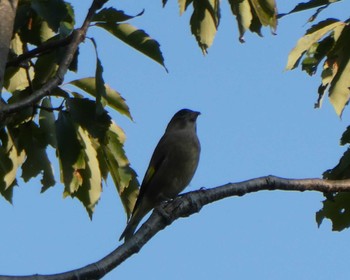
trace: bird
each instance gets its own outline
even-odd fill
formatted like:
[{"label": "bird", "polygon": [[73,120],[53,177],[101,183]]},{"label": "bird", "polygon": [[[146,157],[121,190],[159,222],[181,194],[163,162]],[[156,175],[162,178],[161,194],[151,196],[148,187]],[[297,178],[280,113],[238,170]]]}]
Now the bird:
[{"label": "bird", "polygon": [[140,188],[139,194],[134,207],[129,221],[119,240],[125,239],[125,242],[132,237],[138,225],[145,215],[162,202],[173,199],[188,186],[194,175],[199,162],[201,146],[196,131],[196,122],[200,112],[189,110],[191,109],[180,109],[172,118],[167,126],[164,134],[159,141],[154,151]]}]

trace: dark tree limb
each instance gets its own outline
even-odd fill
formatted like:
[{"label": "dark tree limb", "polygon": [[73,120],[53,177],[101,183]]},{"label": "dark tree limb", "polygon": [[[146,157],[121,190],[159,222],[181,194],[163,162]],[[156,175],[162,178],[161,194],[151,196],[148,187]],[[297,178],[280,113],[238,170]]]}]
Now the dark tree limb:
[{"label": "dark tree limb", "polygon": [[37,56],[40,55],[44,54],[60,47],[63,47],[67,45],[71,42],[72,36],[68,36],[55,41],[53,41],[45,42],[41,45],[34,49],[26,52],[20,55],[14,59],[6,63],[6,68],[11,67],[16,67],[21,66],[23,62],[27,61],[27,60]]},{"label": "dark tree limb", "polygon": [[229,197],[240,196],[255,192],[268,190],[272,191],[276,190],[289,191],[313,191],[330,193],[333,192],[350,192],[350,180],[343,180],[335,181],[316,179],[286,179],[273,176],[260,177],[262,178],[253,179],[238,183],[229,183],[225,185],[210,189],[202,189],[184,194],[169,202],[163,204],[155,209],[150,217],[140,228],[133,237],[123,244],[118,247],[111,253],[102,259],[96,262],[81,268],[60,274],[50,275],[14,276],[0,276],[0,280],[21,280],[25,279],[36,280],[78,280],[100,279],[109,272],[118,266],[124,261],[140,251],[141,249],[153,236],[179,218],[189,216],[200,211],[203,206]]}]

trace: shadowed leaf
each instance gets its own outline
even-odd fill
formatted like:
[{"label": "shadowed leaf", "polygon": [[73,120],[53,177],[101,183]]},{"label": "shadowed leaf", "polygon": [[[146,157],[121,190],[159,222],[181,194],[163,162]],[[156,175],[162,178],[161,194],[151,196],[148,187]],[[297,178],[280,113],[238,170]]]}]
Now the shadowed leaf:
[{"label": "shadowed leaf", "polygon": [[93,22],[114,22],[114,23],[126,21],[136,17],[141,16],[144,12],[144,10],[142,11],[138,14],[134,16],[131,16],[124,13],[123,11],[115,9],[116,8],[111,7],[109,8],[105,8],[103,9],[93,16],[92,21]]},{"label": "shadowed leaf", "polygon": [[[53,112],[45,109],[41,109],[40,111],[39,118],[39,123],[41,131],[43,131],[43,137],[47,138],[46,139],[46,142],[56,149],[57,145],[56,137],[55,122],[55,117]],[[44,98],[41,104],[42,107],[47,108],[52,108],[52,104],[51,103],[50,98],[46,97],[47,98]]]},{"label": "shadowed leaf", "polygon": [[338,193],[334,195],[331,199],[328,199],[323,202],[323,208],[316,213],[316,220],[319,226],[320,226],[324,218],[330,219],[332,223],[332,231],[340,231],[350,226],[350,193],[346,193],[342,192],[343,193]]},{"label": "shadowed leaf", "polygon": [[62,110],[59,114],[55,124],[56,124],[57,148],[57,154],[59,158],[60,168],[61,182],[63,182],[65,186],[65,192],[72,194],[78,190],[82,183],[82,179],[81,170],[85,168],[85,160],[83,155],[84,151],[83,148],[78,139],[76,127],[71,118],[68,112]]}]

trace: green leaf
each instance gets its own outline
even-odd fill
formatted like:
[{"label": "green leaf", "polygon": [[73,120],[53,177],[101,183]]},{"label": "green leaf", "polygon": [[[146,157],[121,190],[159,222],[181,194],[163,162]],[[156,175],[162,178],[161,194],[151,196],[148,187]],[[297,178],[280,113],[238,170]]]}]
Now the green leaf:
[{"label": "green leaf", "polygon": [[95,81],[96,91],[95,89],[96,95],[96,112],[98,115],[103,113],[105,104],[107,103],[106,98],[107,93],[106,92],[105,84],[102,73],[103,73],[103,69],[102,64],[98,56],[97,48],[97,44],[93,38],[91,40],[94,46],[96,55],[96,64],[95,77]]},{"label": "green leaf", "polygon": [[218,26],[219,26],[220,16],[219,0],[209,0],[205,1],[199,0],[193,0],[193,6],[194,10],[190,20],[191,30],[192,33],[195,37],[199,46],[204,54],[206,54],[208,48],[212,45]]},{"label": "green leaf", "polygon": [[52,77],[54,76],[58,68],[58,65],[60,60],[59,53],[64,54],[61,52],[59,52],[55,50],[47,54],[43,55],[42,55],[38,58],[34,66],[34,78],[32,82],[34,89],[38,89],[39,88],[44,84]]},{"label": "green leaf", "polygon": [[[12,114],[9,119],[8,125],[12,126],[16,126],[20,124],[25,123],[29,121],[33,118],[33,114],[35,113],[35,109],[32,107],[28,107],[16,112],[16,114]],[[14,104],[20,102],[30,95],[32,92],[30,88],[29,87],[21,91],[15,91],[12,95],[8,100],[9,105],[10,104]]]},{"label": "green leaf", "polygon": [[60,23],[66,19],[68,17],[72,15],[68,13],[68,11],[67,6],[65,2],[61,0],[32,0],[31,2],[31,6],[32,8],[37,14],[39,16],[44,20],[46,21],[48,25],[53,31],[58,32],[59,26],[60,28]]},{"label": "green leaf", "polygon": [[102,142],[109,127],[111,122],[111,119],[106,110],[102,110],[104,111],[96,115],[96,103],[88,99],[71,98],[66,100],[66,104],[69,109],[69,113],[72,121],[76,124],[82,127],[87,130],[92,137],[97,139]]},{"label": "green leaf", "polygon": [[296,68],[298,65],[298,63],[307,50],[309,49],[315,44],[323,37],[331,31],[339,27],[344,27],[345,23],[334,19],[328,19],[321,22],[311,27],[302,38],[298,40],[297,44],[289,54],[286,69],[289,70]]},{"label": "green leaf", "polygon": [[[54,30],[49,26],[49,22],[42,18],[31,6],[32,2],[34,3],[34,1],[30,1],[28,4],[27,1],[19,1],[18,13],[16,14],[16,18],[15,29],[21,38],[24,43],[28,43],[37,46],[43,42],[54,36],[55,34]],[[44,2],[42,6],[45,6]],[[16,19],[18,14],[18,20]]]},{"label": "green leaf", "polygon": [[92,21],[93,22],[112,22],[116,23],[117,22],[121,22],[129,20],[136,17],[141,16],[144,12],[144,10],[142,11],[138,14],[134,16],[126,15],[123,11],[115,9],[116,8],[111,7],[109,8],[105,8],[101,10],[96,14],[93,16]]},{"label": "green leaf", "polygon": [[[8,91],[12,93],[16,91],[17,90],[22,90],[28,87],[29,83],[26,70],[24,68],[20,67],[11,67],[6,69],[4,80],[4,86]],[[21,39],[16,32],[13,37],[11,41],[10,49],[13,54],[17,56],[23,53],[23,43]],[[29,75],[32,76],[33,72],[34,71],[28,71]]]},{"label": "green leaf", "polygon": [[250,2],[254,9],[262,25],[266,26],[270,26],[273,32],[275,32],[277,27],[277,9],[276,5],[275,0],[250,0]]},{"label": "green leaf", "polygon": [[323,201],[323,208],[316,213],[316,220],[319,226],[321,225],[322,221],[326,218],[331,220],[332,224],[332,231],[340,231],[350,226],[350,193],[341,192],[336,194],[330,199]]},{"label": "green leaf", "polygon": [[332,169],[326,170],[323,174],[324,179],[335,180],[350,179],[350,149],[348,149],[343,155],[340,160],[338,164]]},{"label": "green leaf", "polygon": [[104,23],[96,23],[96,26],[103,28],[122,41],[154,60],[160,64],[165,67],[164,63],[164,59],[160,50],[160,46],[158,42],[151,38],[146,32],[126,23],[122,24],[118,24],[111,22]]},{"label": "green leaf", "polygon": [[[180,15],[184,14],[183,13],[193,1],[194,0],[178,0],[179,7],[180,11]],[[166,2],[163,2],[163,6],[165,6]]]},{"label": "green leaf", "polygon": [[72,194],[77,191],[82,184],[83,178],[82,172],[81,170],[85,168],[84,150],[78,139],[76,126],[72,120],[68,112],[62,110],[59,114],[55,124],[56,124],[57,150],[57,154],[59,158],[60,166],[61,182],[63,182],[65,186],[65,193]]},{"label": "green leaf", "polygon": [[91,219],[94,211],[94,208],[100,198],[102,190],[102,179],[99,164],[97,157],[97,153],[92,140],[89,135],[87,131],[81,127],[78,127],[77,131],[78,133],[79,139],[84,151],[84,156],[86,165],[84,167],[81,171],[82,177],[82,184],[76,193],[72,193],[72,195],[78,198],[82,202],[89,214]]},{"label": "green leaf", "polygon": [[350,144],[350,127],[349,125],[343,134],[341,138],[340,143],[342,145]]},{"label": "green leaf", "polygon": [[[57,146],[56,136],[55,123],[55,117],[53,111],[50,111],[45,109],[41,109],[40,111],[39,118],[39,122],[40,128],[43,133],[43,137],[45,137],[45,141],[53,147],[56,148]],[[52,108],[52,105],[49,97],[45,97],[40,105],[44,108]]]},{"label": "green leaf", "polygon": [[283,16],[298,12],[304,11],[306,10],[329,5],[329,4],[334,3],[339,1],[341,0],[311,0],[309,1],[304,3],[300,3],[295,6],[291,11],[286,14],[281,14],[280,17]]},{"label": "green leaf", "polygon": [[75,24],[75,15],[73,7],[70,3],[65,2],[66,14],[66,15],[60,22],[59,32],[61,37],[66,37],[66,36],[70,35],[74,28]]},{"label": "green leaf", "polygon": [[[136,174],[130,167],[129,162],[122,147],[125,140],[125,134],[118,126],[113,123],[110,117],[104,109],[102,114],[96,114],[96,103],[87,99],[71,98],[66,100],[67,111],[60,112],[56,125],[57,129],[56,134],[58,138],[58,152],[61,164],[61,168],[64,172],[65,176],[65,196],[76,197],[84,204],[91,218],[95,207],[100,197],[102,189],[102,179],[106,179],[109,171],[111,174],[121,198],[123,204],[129,215],[137,197],[138,187],[138,183],[136,179]],[[64,135],[61,140],[58,135]],[[64,147],[71,143],[69,148]],[[71,155],[75,152],[75,156]]]},{"label": "green leaf", "polygon": [[[330,219],[332,223],[332,229],[335,231],[340,231],[350,226],[350,193],[339,192],[341,193],[332,194],[326,193],[325,195],[327,199],[323,201],[323,208],[316,213],[316,220],[319,227],[325,218]],[[332,169],[327,170],[323,174],[324,179],[333,180],[343,180],[350,179],[350,148],[348,148],[341,158],[338,164]],[[341,140],[341,145],[350,144],[350,125],[343,134]]]},{"label": "green leaf", "polygon": [[40,129],[34,122],[28,122],[23,124],[11,130],[15,133],[18,140],[18,145],[20,150],[24,150],[26,154],[26,158],[24,162],[21,167],[22,169],[22,177],[25,182],[28,182],[30,179],[42,174],[42,189],[44,190],[55,184],[52,167],[50,162],[47,156],[46,151],[47,144],[44,133]]},{"label": "green leaf", "polygon": [[236,17],[237,22],[240,35],[239,38],[240,42],[244,43],[244,35],[246,31],[250,28],[253,18],[253,16],[249,0],[235,1],[237,0],[229,0],[231,7],[232,12]]},{"label": "green leaf", "polygon": [[306,57],[302,62],[302,70],[306,71],[309,75],[314,75],[316,72],[317,68],[323,59],[326,57],[333,47],[335,42],[333,36],[332,37],[331,35],[326,37],[318,43],[315,43],[306,53]]},{"label": "green leaf", "polygon": [[[125,102],[125,99],[116,91],[106,84],[105,85],[106,95],[105,100],[107,101],[107,105],[111,107],[120,113],[132,119],[131,115],[130,114],[129,108]],[[83,90],[89,94],[95,97],[97,96],[96,89],[96,79],[93,77],[90,77],[86,78],[75,80],[68,83],[71,84]]]},{"label": "green leaf", "polygon": [[24,150],[19,151],[16,144],[8,130],[3,127],[0,131],[0,194],[6,199],[10,202],[12,201],[12,190],[16,183],[16,177],[18,168],[21,166],[25,159],[25,154]]},{"label": "green leaf", "polygon": [[125,135],[119,127],[113,123],[112,123],[108,132],[106,136],[106,143],[102,147],[105,157],[104,155],[105,160],[110,172],[127,215],[127,220],[131,214],[139,192],[139,184],[136,175],[135,171],[130,167],[130,164],[126,156],[123,148],[123,144]]},{"label": "green leaf", "polygon": [[[330,101],[338,115],[341,116],[344,109],[347,104],[348,104],[350,96],[350,51],[350,28],[347,24],[342,30],[339,38],[336,43],[332,52],[334,58],[333,60],[331,54],[330,56],[332,60],[332,69],[335,74],[331,82],[329,90],[329,95]],[[330,59],[326,62],[329,63]]]}]

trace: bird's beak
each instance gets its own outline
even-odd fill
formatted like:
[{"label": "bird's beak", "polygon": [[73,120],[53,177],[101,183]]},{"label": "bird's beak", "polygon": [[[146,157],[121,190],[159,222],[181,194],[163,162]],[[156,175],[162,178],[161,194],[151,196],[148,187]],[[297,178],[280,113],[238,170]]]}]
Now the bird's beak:
[{"label": "bird's beak", "polygon": [[201,116],[201,113],[196,111],[193,111],[192,116],[192,118],[195,122],[197,118],[200,114]]}]

